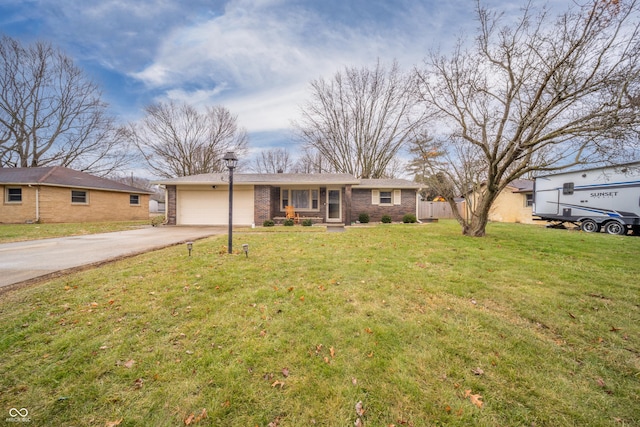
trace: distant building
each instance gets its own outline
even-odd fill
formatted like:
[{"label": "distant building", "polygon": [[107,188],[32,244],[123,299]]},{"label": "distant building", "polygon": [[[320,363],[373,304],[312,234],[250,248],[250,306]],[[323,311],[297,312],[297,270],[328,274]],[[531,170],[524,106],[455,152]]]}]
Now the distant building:
[{"label": "distant building", "polygon": [[36,222],[51,223],[143,220],[149,218],[149,199],[151,192],[60,166],[52,167],[18,168],[0,168],[0,189],[3,195],[3,202],[0,206],[0,223],[25,223]]},{"label": "distant building", "polygon": [[535,223],[532,217],[533,195],[533,180],[514,180],[508,184],[506,188],[499,194],[492,206],[489,215],[489,220],[499,222],[522,223],[531,224]]}]

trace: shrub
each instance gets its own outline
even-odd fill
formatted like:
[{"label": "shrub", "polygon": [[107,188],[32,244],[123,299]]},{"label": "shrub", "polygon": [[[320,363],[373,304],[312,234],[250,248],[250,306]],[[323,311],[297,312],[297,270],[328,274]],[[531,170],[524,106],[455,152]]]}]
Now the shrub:
[{"label": "shrub", "polygon": [[151,225],[154,227],[158,226],[164,223],[165,219],[165,216],[163,215],[158,215],[160,216],[156,216],[151,219]]},{"label": "shrub", "polygon": [[391,223],[392,221],[392,219],[390,215],[383,215],[381,218],[381,222],[384,223]]},{"label": "shrub", "polygon": [[416,223],[417,221],[416,215],[414,214],[408,213],[403,216],[403,223]]},{"label": "shrub", "polygon": [[358,218],[360,223],[369,223],[370,219],[369,214],[365,213],[361,213]]},{"label": "shrub", "polygon": [[308,227],[313,225],[313,221],[310,219],[303,219],[302,222],[302,226]]},{"label": "shrub", "polygon": [[283,223],[284,226],[293,226],[294,224],[294,219],[290,218],[286,219],[285,219]]},{"label": "shrub", "polygon": [[273,227],[275,224],[276,223],[272,220],[270,219],[263,221],[263,227]]}]

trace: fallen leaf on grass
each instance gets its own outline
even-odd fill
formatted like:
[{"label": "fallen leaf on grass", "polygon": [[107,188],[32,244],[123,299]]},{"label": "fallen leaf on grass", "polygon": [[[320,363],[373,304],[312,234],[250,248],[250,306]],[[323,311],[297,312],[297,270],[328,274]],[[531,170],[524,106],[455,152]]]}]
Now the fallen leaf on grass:
[{"label": "fallen leaf on grass", "polygon": [[357,427],[363,427],[363,424],[360,418],[357,418],[355,422],[354,421],[354,426]]},{"label": "fallen leaf on grass", "polygon": [[114,421],[108,421],[105,423],[105,427],[115,427],[121,424],[122,420],[122,417],[121,419]]},{"label": "fallen leaf on grass", "polygon": [[131,369],[135,363],[135,360],[131,359],[129,360],[123,364],[123,366],[129,369]]},{"label": "fallen leaf on grass", "polygon": [[482,396],[478,394],[472,394],[472,392],[469,388],[469,390],[465,390],[465,398],[470,398],[471,403],[475,405],[479,408],[482,408],[483,404],[482,400]]},{"label": "fallen leaf on grass", "polygon": [[207,412],[205,408],[203,408],[200,414],[196,416],[195,413],[191,413],[188,417],[184,419],[184,423],[185,425],[189,425],[197,423],[206,418],[207,418]]},{"label": "fallen leaf on grass", "polygon": [[365,327],[365,332],[369,334],[371,334],[374,332],[370,329],[372,328],[367,327],[366,329]]},{"label": "fallen leaf on grass", "polygon": [[144,382],[143,378],[137,378],[134,383],[134,387],[138,389],[142,388],[143,386],[143,382]]},{"label": "fallen leaf on grass", "polygon": [[200,414],[196,417],[195,422],[198,422],[202,420],[203,419],[207,418],[207,412],[205,408],[203,408]]},{"label": "fallen leaf on grass", "polygon": [[279,386],[281,390],[285,384],[284,382],[277,380],[271,384],[271,387],[274,387]]},{"label": "fallen leaf on grass", "polygon": [[289,369],[285,367],[285,368],[282,369],[282,373],[285,378],[289,376]]},{"label": "fallen leaf on grass", "polygon": [[480,376],[484,374],[484,372],[480,367],[476,367],[478,368],[472,369],[472,373],[476,375]]},{"label": "fallen leaf on grass", "polygon": [[354,377],[352,377],[352,383],[354,386],[357,385],[357,379]]},{"label": "fallen leaf on grass", "polygon": [[335,351],[334,347],[330,347],[330,354],[333,359],[335,355]]},{"label": "fallen leaf on grass", "polygon": [[355,406],[355,410],[357,415],[359,416],[363,416],[365,412],[362,401],[358,401]]},{"label": "fallen leaf on grass", "polygon": [[280,423],[280,417],[276,417],[273,421],[269,423],[267,427],[278,427]]},{"label": "fallen leaf on grass", "polygon": [[597,378],[597,381],[596,379],[597,384],[601,387],[606,387],[606,385],[603,379],[601,378]]}]

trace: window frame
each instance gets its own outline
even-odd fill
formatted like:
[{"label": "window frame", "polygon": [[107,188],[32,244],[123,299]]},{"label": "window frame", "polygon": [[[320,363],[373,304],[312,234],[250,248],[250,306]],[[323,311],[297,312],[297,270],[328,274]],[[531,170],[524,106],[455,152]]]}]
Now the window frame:
[{"label": "window frame", "polygon": [[[379,193],[379,205],[385,206],[389,206],[393,205],[393,190],[380,190]],[[388,192],[388,196],[386,195]],[[382,195],[385,194],[384,196]]]},{"label": "window frame", "polygon": [[533,193],[525,193],[524,196],[524,204],[525,208],[532,207],[534,203],[534,197]]},{"label": "window frame", "polygon": [[[74,205],[88,205],[89,203],[89,192],[86,190],[71,190],[71,204]],[[73,199],[76,198],[81,197],[77,194],[74,195],[74,193],[83,193],[83,197],[84,201],[79,201]]]},{"label": "window frame", "polygon": [[[371,204],[379,206],[397,206],[402,204],[402,189],[371,189]],[[385,202],[381,202],[383,198],[382,193],[390,193],[390,198],[389,202],[386,201],[387,197],[384,196]]]},{"label": "window frame", "polygon": [[[129,199],[130,206],[141,206],[141,198],[139,194],[129,194],[130,201]],[[134,197],[136,200],[135,202],[131,201],[133,200]]]},{"label": "window frame", "polygon": [[308,207],[304,207],[294,206],[296,211],[305,212],[320,212],[320,187],[311,187],[291,186],[289,187],[281,187],[280,192],[280,206],[282,211],[284,211],[286,206],[294,203],[293,191],[308,191]]},{"label": "window frame", "polygon": [[[5,192],[5,203],[10,204],[21,204],[23,201],[23,191],[22,187],[6,187]],[[19,200],[11,200],[12,195],[10,194],[12,190],[19,190],[20,194],[19,195]]]},{"label": "window frame", "polygon": [[565,195],[573,195],[574,193],[574,182],[565,182],[567,183],[563,183],[562,194]]}]

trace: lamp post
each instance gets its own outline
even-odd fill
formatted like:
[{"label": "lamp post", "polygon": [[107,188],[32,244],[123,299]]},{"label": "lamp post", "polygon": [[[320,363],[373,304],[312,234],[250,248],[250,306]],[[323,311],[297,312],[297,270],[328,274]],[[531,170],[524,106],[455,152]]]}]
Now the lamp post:
[{"label": "lamp post", "polygon": [[231,254],[232,252],[232,239],[233,197],[233,172],[237,164],[237,158],[234,152],[228,151],[223,158],[227,167],[229,170],[229,211],[228,234],[228,253]]}]

